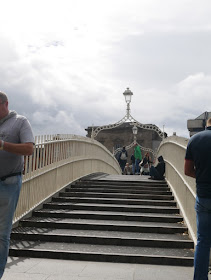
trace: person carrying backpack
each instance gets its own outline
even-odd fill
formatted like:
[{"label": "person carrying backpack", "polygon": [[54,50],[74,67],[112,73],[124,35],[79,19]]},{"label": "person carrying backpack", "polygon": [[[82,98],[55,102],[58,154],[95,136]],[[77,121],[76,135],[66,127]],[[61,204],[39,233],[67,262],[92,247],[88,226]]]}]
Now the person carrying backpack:
[{"label": "person carrying backpack", "polygon": [[124,146],[123,148],[119,155],[119,161],[118,159],[121,168],[122,170],[122,174],[124,173],[124,169],[127,162],[127,159],[128,155],[126,150]]}]

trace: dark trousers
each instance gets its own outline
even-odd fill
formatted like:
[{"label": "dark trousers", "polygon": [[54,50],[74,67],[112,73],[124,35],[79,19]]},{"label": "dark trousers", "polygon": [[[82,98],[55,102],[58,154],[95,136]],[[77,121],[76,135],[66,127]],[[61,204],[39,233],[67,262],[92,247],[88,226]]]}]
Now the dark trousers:
[{"label": "dark trousers", "polygon": [[122,160],[120,159],[119,163],[122,170],[123,173],[124,171],[124,170],[127,160]]},{"label": "dark trousers", "polygon": [[153,179],[162,180],[163,180],[163,176],[160,175],[160,174],[154,166],[151,166],[150,171],[150,176],[153,177],[155,178]]}]

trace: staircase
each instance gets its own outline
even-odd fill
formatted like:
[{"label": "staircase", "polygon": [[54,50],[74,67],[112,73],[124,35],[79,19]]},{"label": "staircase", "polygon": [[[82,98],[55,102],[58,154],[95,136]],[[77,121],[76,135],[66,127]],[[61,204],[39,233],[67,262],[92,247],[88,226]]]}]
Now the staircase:
[{"label": "staircase", "polygon": [[187,266],[193,266],[193,249],[194,245],[187,234],[188,230],[184,224],[171,192],[166,182],[148,180],[147,176],[130,176],[98,174],[86,177],[69,186],[49,203],[44,204],[41,210],[34,211],[31,218],[23,219],[18,227],[12,231],[11,236],[10,256],[32,257],[62,259],[94,261],[152,264]]}]

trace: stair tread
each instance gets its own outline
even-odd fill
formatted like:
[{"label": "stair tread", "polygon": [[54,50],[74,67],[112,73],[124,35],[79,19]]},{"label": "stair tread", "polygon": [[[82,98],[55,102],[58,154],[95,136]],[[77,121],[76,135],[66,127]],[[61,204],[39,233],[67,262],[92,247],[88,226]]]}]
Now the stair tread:
[{"label": "stair tread", "polygon": [[133,202],[137,201],[137,203],[139,202],[143,202],[150,203],[148,202],[158,203],[156,202],[165,203],[170,203],[168,204],[176,203],[175,201],[163,200],[158,200],[142,199],[130,200],[122,198],[115,198],[99,197],[95,198],[87,197],[74,197],[74,193],[73,196],[67,197],[54,197],[57,199],[61,199],[61,200],[65,198],[65,199],[72,200],[76,199],[79,200],[89,200],[102,201],[100,200],[108,201],[112,201],[117,202],[115,201],[129,202]]},{"label": "stair tread", "polygon": [[82,224],[80,223],[89,224],[115,225],[122,226],[141,226],[148,227],[146,226],[155,227],[161,227],[180,228],[186,228],[183,223],[169,223],[155,222],[127,221],[109,220],[105,220],[85,219],[79,219],[59,218],[54,218],[48,217],[50,218],[42,217],[31,217],[27,219],[24,219],[24,221],[28,221],[47,222],[66,223],[75,223]]},{"label": "stair tread", "polygon": [[113,189],[109,188],[68,188],[67,187],[66,192],[71,192],[71,193],[75,192],[79,192],[81,193],[85,192],[94,193],[94,192],[107,193],[111,192],[112,193],[121,193],[138,194],[142,194],[149,193],[149,191],[153,194],[167,194],[172,195],[172,192],[169,190],[151,190],[143,189],[145,190],[137,189],[135,190],[131,188],[126,189],[124,188]]},{"label": "stair tread", "polygon": [[129,195],[134,197],[135,196],[139,197],[144,196],[156,196],[158,197],[167,196],[171,197],[172,195],[172,193],[166,192],[165,194],[161,194],[157,193],[156,192],[152,193],[149,194],[147,191],[142,193],[135,193],[127,192],[129,193],[120,190],[119,194],[118,192],[104,192],[104,193],[99,191],[98,193],[98,191],[88,192],[85,190],[82,192],[74,191],[74,192],[64,192],[64,194],[66,194],[70,193],[71,196],[72,193],[74,194],[78,194],[82,195],[91,194],[96,195],[94,194],[109,195],[107,194],[114,195],[119,195],[117,194],[125,195]]},{"label": "stair tread", "polygon": [[116,205],[112,204],[107,204],[99,203],[101,204],[93,203],[79,203],[61,202],[52,202],[48,203],[45,204],[49,205],[67,205],[87,206],[92,206],[98,208],[96,207],[101,207],[101,206],[109,208],[109,207],[118,208],[124,208],[137,209],[135,208],[142,209],[160,209],[165,210],[170,209],[174,209],[178,210],[178,208],[174,206],[159,206],[149,205],[151,206],[143,205],[129,205],[120,204]]},{"label": "stair tread", "polygon": [[105,238],[115,238],[136,239],[142,239],[147,240],[151,239],[156,240],[183,241],[192,242],[189,238],[187,234],[168,234],[150,233],[128,232],[115,231],[111,231],[87,230],[61,229],[48,228],[26,227],[18,227],[20,228],[13,229],[12,232],[13,233],[37,234],[54,235],[58,235],[79,236],[104,237]]},{"label": "stair tread", "polygon": [[142,191],[162,191],[171,192],[171,189],[167,186],[154,186],[156,187],[150,186],[121,186],[115,185],[117,186],[106,185],[100,186],[102,185],[92,185],[94,186],[88,185],[75,185],[73,186],[69,186],[65,189],[69,191],[70,190],[93,190],[97,189],[102,190],[130,190],[137,191],[135,190]]},{"label": "stair tread", "polygon": [[104,201],[109,201],[113,204],[120,204],[118,203],[123,202],[127,205],[132,205],[134,204],[143,205],[143,203],[150,203],[148,204],[157,203],[161,203],[172,204],[176,205],[176,202],[172,199],[158,199],[154,197],[138,198],[139,199],[134,198],[130,198],[124,197],[120,198],[107,196],[85,196],[87,197],[77,196],[62,195],[58,197],[55,197],[52,199],[68,201],[75,200],[79,201],[79,200],[83,201],[84,200],[91,201],[89,200],[93,201],[93,200],[98,203],[99,202],[103,200]]},{"label": "stair tread", "polygon": [[60,197],[80,197],[85,198],[83,197],[92,198],[118,198],[131,199],[129,200],[136,199],[142,199],[159,200],[168,200],[172,201],[174,199],[172,195],[168,195],[148,194],[134,194],[116,193],[100,193],[80,192],[73,192],[75,193],[67,192],[61,192],[60,195]]},{"label": "stair tread", "polygon": [[[81,180],[75,183],[77,184],[74,185],[88,184],[95,185],[99,184],[100,185],[106,184],[104,185],[118,185],[123,186],[128,185],[137,186],[135,185],[142,186],[144,185],[149,186],[157,186],[159,185],[168,186],[167,182],[166,181],[154,180],[142,180],[146,177],[140,177],[141,180],[130,180],[132,179],[132,176],[129,177],[126,177],[122,178],[123,180],[120,180],[118,177],[118,180],[107,180],[109,179],[101,180],[94,180],[96,179],[88,180]],[[127,180],[124,179],[129,179]]]},{"label": "stair tread", "polygon": [[142,216],[158,217],[173,218],[178,219],[176,218],[181,218],[181,216],[177,214],[173,214],[153,213],[146,213],[128,212],[124,212],[106,211],[98,211],[94,210],[90,211],[82,210],[61,209],[41,209],[34,212],[37,213],[61,213],[80,214],[95,214],[102,215],[107,215],[114,216],[112,215],[126,216],[130,217],[131,216],[141,217]]},{"label": "stair tread", "polygon": [[146,255],[157,256],[182,257],[193,258],[193,251],[190,249],[183,249],[159,248],[153,247],[155,248],[145,247],[134,247],[126,246],[102,245],[71,243],[44,242],[38,241],[23,241],[25,240],[18,241],[12,240],[11,243],[10,249],[23,249],[28,250],[26,249],[48,250],[67,252],[95,253],[102,254],[106,253],[110,254],[127,255],[143,255],[148,256]]}]

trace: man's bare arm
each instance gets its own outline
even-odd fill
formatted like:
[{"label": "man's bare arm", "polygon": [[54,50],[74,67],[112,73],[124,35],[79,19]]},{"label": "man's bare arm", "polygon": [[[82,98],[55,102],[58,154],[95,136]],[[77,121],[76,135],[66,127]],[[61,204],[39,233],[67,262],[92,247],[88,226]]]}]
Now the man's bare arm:
[{"label": "man's bare arm", "polygon": [[[4,142],[4,146],[3,150],[5,151],[19,155],[29,156],[30,155],[33,153],[33,143],[16,143],[18,144],[14,143]],[[0,145],[2,144],[0,140]]]},{"label": "man's bare arm", "polygon": [[195,169],[194,162],[191,160],[185,160],[184,169],[185,176],[186,175],[190,177],[196,178]]}]

